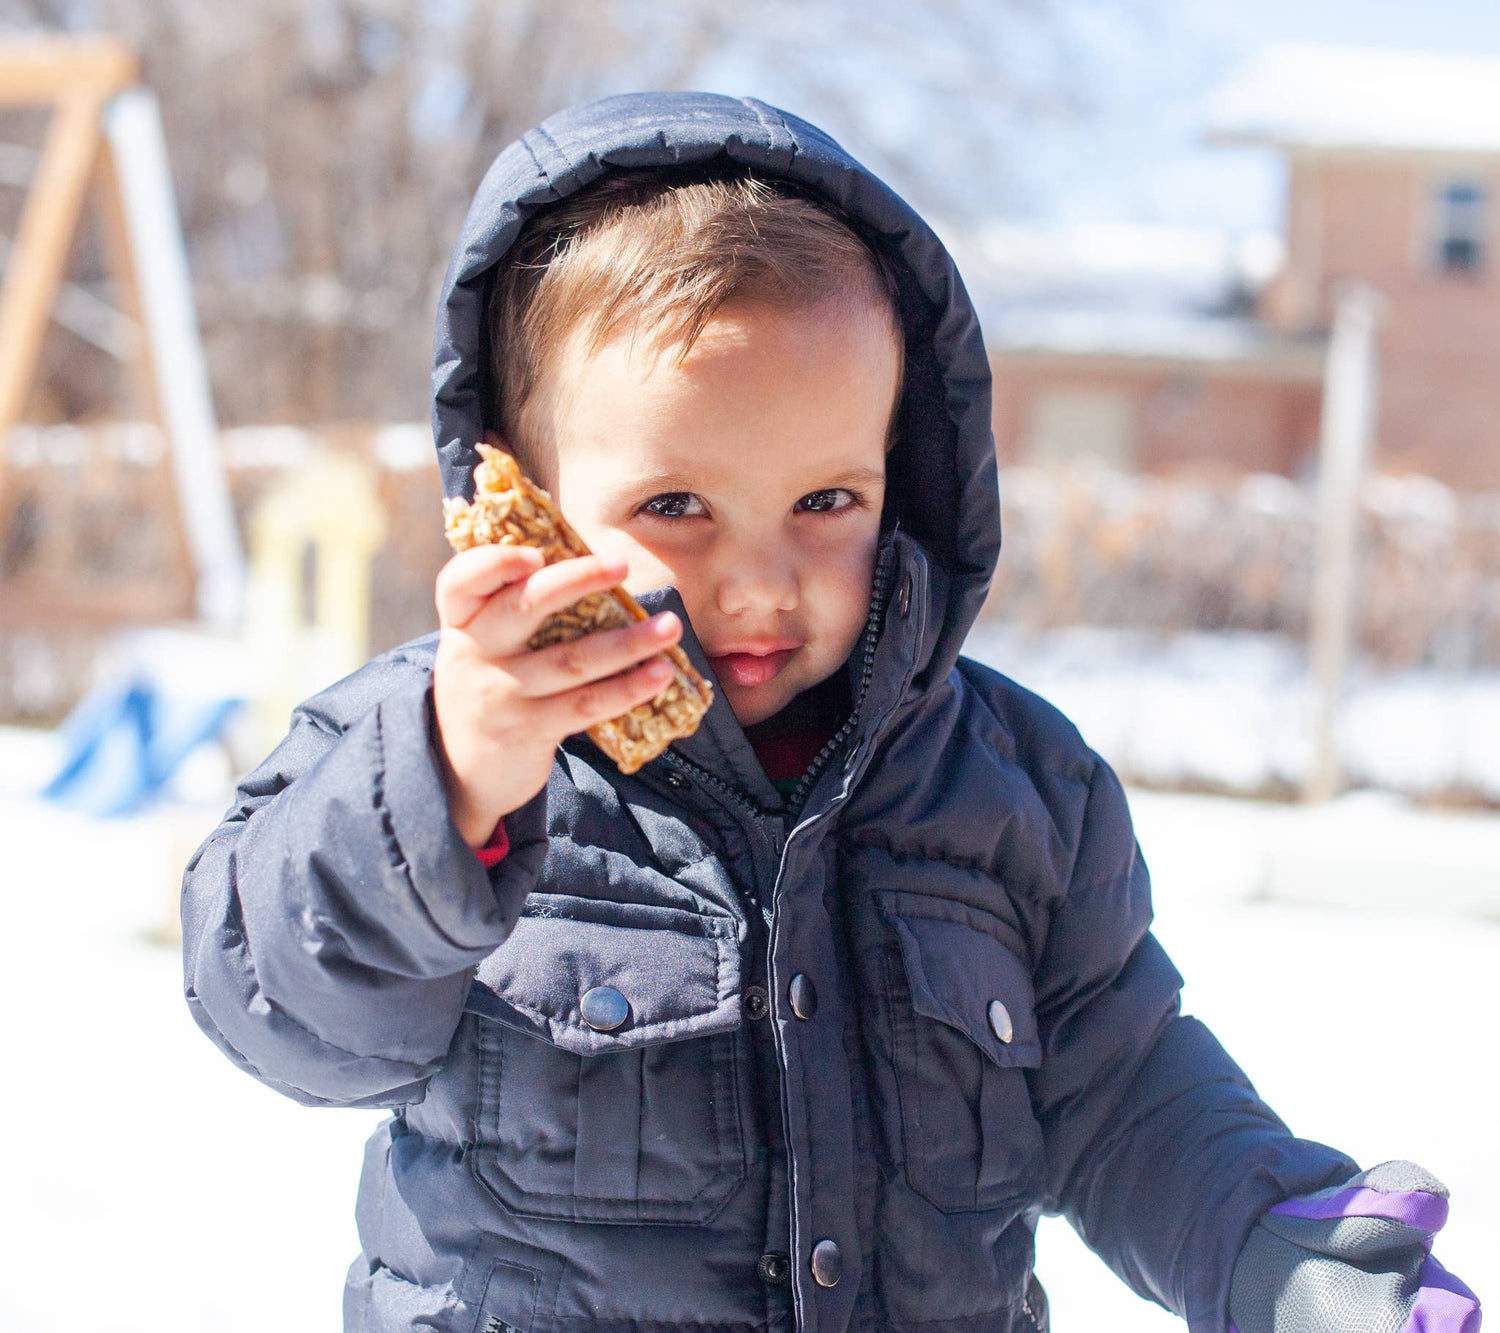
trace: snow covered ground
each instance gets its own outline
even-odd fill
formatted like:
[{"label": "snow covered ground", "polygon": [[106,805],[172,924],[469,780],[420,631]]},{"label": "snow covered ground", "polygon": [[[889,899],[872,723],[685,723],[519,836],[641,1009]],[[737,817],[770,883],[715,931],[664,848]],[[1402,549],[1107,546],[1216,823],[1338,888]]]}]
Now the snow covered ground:
[{"label": "snow covered ground", "polygon": [[[194,1027],[181,1000],[178,951],[152,937],[175,913],[180,865],[223,808],[211,755],[197,767],[199,796],[129,822],[100,822],[28,799],[54,762],[50,736],[0,730],[0,816],[9,920],[0,937],[0,1007],[6,1015],[7,1093],[0,1108],[6,1208],[0,1218],[0,1328],[49,1333],[102,1323],[114,1333],[326,1333],[338,1330],[341,1275],[357,1249],[351,1210],[362,1142],[379,1114],[301,1109],[234,1070]],[[1492,1300],[1500,1250],[1500,1142],[1493,1131],[1500,1076],[1495,1029],[1500,1003],[1500,816],[1430,814],[1386,799],[1352,798],[1321,811],[1204,797],[1134,793],[1138,830],[1156,881],[1159,935],[1188,979],[1185,1007],[1207,1021],[1297,1133],[1335,1143],[1365,1163],[1407,1155],[1430,1167],[1454,1189],[1453,1216],[1436,1252]],[[1042,1224],[1039,1269],[1052,1299],[1056,1333],[1147,1333],[1183,1325],[1124,1289],[1060,1222]]]},{"label": "snow covered ground", "polygon": [[[1280,636],[1239,631],[1158,636],[1133,631],[1084,627],[1031,633],[990,618],[979,623],[966,642],[966,652],[1044,696],[1068,714],[1091,744],[1123,773],[1154,786],[1184,786],[1248,793],[1300,789],[1311,767],[1315,698],[1300,644]],[[1456,673],[1431,668],[1382,672],[1360,663],[1351,669],[1338,734],[1350,784],[1397,791],[1416,798],[1454,795],[1500,804],[1500,672]]]}]

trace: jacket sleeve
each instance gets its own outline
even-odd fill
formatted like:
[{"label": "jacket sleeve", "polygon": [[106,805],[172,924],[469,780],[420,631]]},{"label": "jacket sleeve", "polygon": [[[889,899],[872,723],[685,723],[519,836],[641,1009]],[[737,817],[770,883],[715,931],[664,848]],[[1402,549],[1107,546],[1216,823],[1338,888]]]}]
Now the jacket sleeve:
[{"label": "jacket sleeve", "polygon": [[193,856],[184,874],[182,904],[185,992],[194,1019],[231,1060],[268,1085],[304,1104],[390,1107],[420,1100],[449,1048],[475,967],[509,935],[545,851],[545,792],[506,819],[511,852],[491,869],[484,866],[450,820],[441,779],[428,669],[394,651],[297,707],[288,736],[238,788],[236,804]]},{"label": "jacket sleeve", "polygon": [[1150,932],[1150,886],[1120,784],[1107,764],[1095,758],[1067,893],[1056,907],[1036,971],[1038,1022],[1044,1057],[1031,1089],[1047,1147],[1047,1207],[1064,1213],[1086,1242],[1137,1292],[1187,1319],[1193,1333],[1227,1333],[1229,1291],[1235,1260],[1258,1217],[1273,1203],[1342,1180],[1358,1167],[1328,1146],[1294,1138],[1203,1024],[1179,1013],[1180,976]]}]

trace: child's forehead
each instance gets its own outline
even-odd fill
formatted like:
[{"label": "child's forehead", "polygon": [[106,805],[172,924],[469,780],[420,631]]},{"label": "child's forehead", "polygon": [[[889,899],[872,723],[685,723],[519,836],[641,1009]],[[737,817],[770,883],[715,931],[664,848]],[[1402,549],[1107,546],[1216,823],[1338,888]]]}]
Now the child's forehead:
[{"label": "child's forehead", "polygon": [[617,484],[654,478],[660,491],[744,485],[748,477],[769,489],[802,485],[809,489],[846,484],[829,476],[861,473],[864,485],[883,474],[887,428],[899,377],[899,351],[880,315],[825,303],[794,311],[753,304],[721,310],[688,347],[653,344],[625,330],[595,347],[585,333],[572,338],[554,373],[553,424],[559,459],[565,467],[597,469]]},{"label": "child's forehead", "polygon": [[807,437],[798,448],[767,447],[748,460],[741,441],[708,432],[691,437],[622,431],[606,443],[582,438],[559,441],[559,458],[563,465],[596,472],[612,485],[661,491],[715,491],[750,487],[771,492],[844,486],[863,490],[882,483],[885,477],[884,455],[820,437]]}]

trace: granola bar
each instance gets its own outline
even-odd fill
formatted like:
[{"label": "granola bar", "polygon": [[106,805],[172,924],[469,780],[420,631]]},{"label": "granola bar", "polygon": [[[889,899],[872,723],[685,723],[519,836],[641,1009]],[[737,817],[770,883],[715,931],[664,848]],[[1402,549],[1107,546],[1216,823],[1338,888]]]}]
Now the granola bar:
[{"label": "granola bar", "polygon": [[[475,500],[451,497],[444,500],[445,535],[455,551],[489,543],[530,545],[541,550],[547,564],[591,553],[588,547],[568,523],[549,494],[526,478],[510,455],[485,443],[476,445],[483,461],[475,467]],[[588,727],[588,735],[628,775],[659,754],[674,740],[691,735],[712,702],[712,686],[696,671],[679,645],[663,650],[675,668],[673,676],[656,696],[617,717]],[[646,613],[624,588],[617,587],[585,597],[565,610],[549,617],[528,640],[532,649],[568,641],[596,631],[621,627],[645,618]]]}]

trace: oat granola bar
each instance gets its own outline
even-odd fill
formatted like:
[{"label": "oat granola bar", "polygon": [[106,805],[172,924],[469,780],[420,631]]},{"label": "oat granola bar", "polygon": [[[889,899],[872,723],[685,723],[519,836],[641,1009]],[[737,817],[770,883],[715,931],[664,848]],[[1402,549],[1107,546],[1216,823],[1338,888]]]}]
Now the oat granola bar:
[{"label": "oat granola bar", "polygon": [[[569,525],[551,496],[523,475],[511,455],[482,442],[477,447],[482,459],[475,469],[475,496],[472,503],[455,496],[444,500],[445,532],[455,551],[490,543],[529,545],[541,550],[547,563],[589,554],[589,548]],[[681,648],[674,645],[663,651],[675,668],[673,677],[653,698],[614,719],[589,727],[588,734],[624,774],[631,774],[662,752],[673,740],[691,735],[712,702],[712,687],[698,674]],[[596,631],[620,627],[645,618],[646,613],[622,587],[587,596],[564,611],[549,617],[529,640],[532,649],[568,641]]]}]

